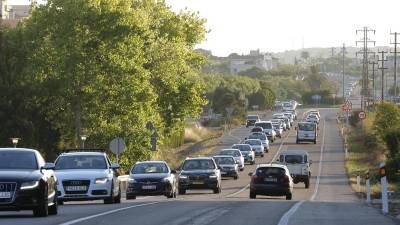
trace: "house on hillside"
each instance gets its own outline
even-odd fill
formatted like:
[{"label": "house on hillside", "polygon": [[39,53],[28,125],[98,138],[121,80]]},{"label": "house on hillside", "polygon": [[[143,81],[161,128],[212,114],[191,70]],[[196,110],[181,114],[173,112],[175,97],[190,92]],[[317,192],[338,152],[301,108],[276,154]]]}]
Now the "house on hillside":
[{"label": "house on hillside", "polygon": [[1,23],[6,25],[7,26],[14,27],[21,21],[26,18],[30,16],[30,10],[31,6],[29,5],[10,5],[8,4],[8,0],[0,0],[0,17]]},{"label": "house on hillside", "polygon": [[273,57],[271,54],[267,53],[261,53],[260,50],[252,50],[249,55],[244,55],[232,54],[228,57],[230,61],[230,70],[231,74],[237,74],[241,72],[252,68],[255,67],[266,70],[270,70],[276,67],[278,63],[278,59]]}]

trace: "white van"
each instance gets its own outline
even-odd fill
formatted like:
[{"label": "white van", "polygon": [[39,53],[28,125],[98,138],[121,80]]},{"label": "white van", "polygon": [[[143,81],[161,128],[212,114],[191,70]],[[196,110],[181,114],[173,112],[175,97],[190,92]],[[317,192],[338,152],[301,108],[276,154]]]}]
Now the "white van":
[{"label": "white van", "polygon": [[296,184],[300,182],[302,182],[305,184],[305,188],[309,189],[310,183],[311,172],[310,167],[312,162],[311,161],[307,152],[303,150],[289,150],[285,151],[282,151],[276,161],[280,164],[286,165],[289,170],[290,173],[294,183]]},{"label": "white van", "polygon": [[317,124],[312,122],[299,122],[297,128],[296,126],[297,133],[296,140],[296,144],[298,144],[301,142],[313,142],[315,145],[317,141],[318,131]]}]

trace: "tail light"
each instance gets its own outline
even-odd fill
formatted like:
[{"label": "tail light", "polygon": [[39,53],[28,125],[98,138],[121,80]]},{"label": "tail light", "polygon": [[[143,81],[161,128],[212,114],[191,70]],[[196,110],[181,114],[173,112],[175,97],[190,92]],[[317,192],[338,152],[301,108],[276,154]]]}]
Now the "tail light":
[{"label": "tail light", "polygon": [[281,178],[281,182],[285,183],[289,183],[289,177],[286,175],[285,175]]},{"label": "tail light", "polygon": [[256,175],[253,175],[251,178],[252,182],[258,183],[256,182],[258,182],[260,178]]}]

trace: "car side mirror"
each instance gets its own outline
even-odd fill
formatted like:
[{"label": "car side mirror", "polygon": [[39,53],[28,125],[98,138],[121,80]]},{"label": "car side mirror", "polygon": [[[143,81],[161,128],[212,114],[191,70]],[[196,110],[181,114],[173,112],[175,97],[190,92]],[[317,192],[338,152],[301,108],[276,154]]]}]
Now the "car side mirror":
[{"label": "car side mirror", "polygon": [[119,169],[120,167],[121,166],[117,163],[112,163],[111,167],[109,168],[114,169]]},{"label": "car side mirror", "polygon": [[171,170],[171,174],[177,174],[177,171],[175,170]]},{"label": "car side mirror", "polygon": [[279,158],[277,158],[276,161],[279,162],[280,162]]},{"label": "car side mirror", "polygon": [[222,167],[218,165],[217,167],[220,171],[222,168]]},{"label": "car side mirror", "polygon": [[45,165],[40,168],[41,172],[43,170],[54,170],[55,168],[55,164],[53,163],[45,163]]},{"label": "car side mirror", "polygon": [[251,172],[247,174],[249,175],[247,176],[253,176],[253,173]]}]

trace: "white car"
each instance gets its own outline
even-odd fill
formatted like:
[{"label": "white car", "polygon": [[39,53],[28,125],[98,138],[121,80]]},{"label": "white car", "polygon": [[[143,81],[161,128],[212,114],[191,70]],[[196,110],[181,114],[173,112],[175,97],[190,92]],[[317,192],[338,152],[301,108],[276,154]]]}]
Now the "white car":
[{"label": "white car", "polygon": [[105,152],[71,152],[67,153],[63,153],[55,160],[55,172],[57,179],[58,203],[61,204],[66,201],[104,200],[104,204],[120,203],[121,199],[121,191],[117,171],[115,171],[121,167],[117,164],[113,164],[112,165]]},{"label": "white car", "polygon": [[317,143],[318,131],[317,124],[313,122],[299,122],[297,127],[296,128],[297,133],[296,136],[296,144],[298,144],[301,142],[312,142],[315,144]]},{"label": "white car", "polygon": [[261,141],[262,140],[256,139],[248,139],[244,141],[244,144],[246,144],[250,145],[253,150],[254,151],[256,156],[259,156],[264,157],[264,146]]},{"label": "white car", "polygon": [[251,145],[245,143],[243,144],[236,144],[232,145],[232,149],[237,149],[241,151],[245,161],[246,162],[250,163],[251,165],[255,164],[255,154],[254,150],[253,150]]},{"label": "white car", "polygon": [[276,133],[273,127],[273,125],[271,121],[260,121],[255,123],[255,127],[261,127],[263,128],[263,132],[267,135],[268,139],[273,143],[276,138]]},{"label": "white car", "polygon": [[257,132],[253,132],[255,133],[251,133],[247,139],[246,137],[246,141],[248,139],[259,139],[261,141],[264,146],[264,152],[269,152],[270,146],[269,147],[269,142],[268,138],[265,133]]},{"label": "white car", "polygon": [[222,149],[218,155],[226,155],[233,156],[235,160],[238,164],[240,172],[244,170],[244,158],[240,150],[236,149],[223,149],[223,151]]},{"label": "white car", "polygon": [[317,124],[319,124],[320,121],[317,115],[315,114],[309,114],[306,119],[307,122],[313,122]]},{"label": "white car", "polygon": [[287,150],[289,151],[285,151],[281,152],[279,158],[277,159],[278,163],[285,165],[286,165],[289,170],[294,183],[296,184],[300,182],[302,182],[305,184],[305,188],[308,189],[310,184],[310,180],[311,174],[310,166],[312,162],[309,158],[309,156],[307,152],[303,150]]}]

